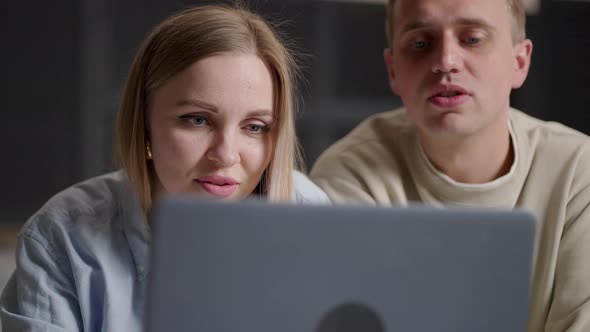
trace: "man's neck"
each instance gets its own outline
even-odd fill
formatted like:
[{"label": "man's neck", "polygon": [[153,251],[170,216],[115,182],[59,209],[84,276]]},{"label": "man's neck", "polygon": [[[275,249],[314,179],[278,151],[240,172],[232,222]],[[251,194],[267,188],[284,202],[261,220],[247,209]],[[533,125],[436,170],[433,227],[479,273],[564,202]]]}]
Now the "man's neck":
[{"label": "man's neck", "polygon": [[504,121],[504,125],[497,128],[489,128],[479,133],[465,137],[431,137],[421,134],[420,139],[423,150],[434,167],[454,180],[461,183],[478,184],[492,181],[508,173],[514,161],[514,150],[511,143],[508,121]]}]

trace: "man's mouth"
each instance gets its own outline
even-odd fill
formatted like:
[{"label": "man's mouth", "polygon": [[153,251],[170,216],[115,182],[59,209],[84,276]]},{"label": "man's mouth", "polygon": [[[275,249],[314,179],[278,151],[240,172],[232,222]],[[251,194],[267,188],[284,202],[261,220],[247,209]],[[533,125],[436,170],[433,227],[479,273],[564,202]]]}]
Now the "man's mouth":
[{"label": "man's mouth", "polygon": [[440,84],[431,89],[430,98],[435,97],[452,97],[460,95],[471,95],[468,91],[462,87],[458,85],[452,84]]},{"label": "man's mouth", "polygon": [[456,91],[446,91],[438,94],[435,96],[446,97],[452,97],[457,96],[463,94],[462,92]]},{"label": "man's mouth", "polygon": [[468,91],[459,86],[453,85],[438,85],[432,90],[428,101],[437,107],[444,109],[455,108],[461,105],[466,102],[471,95]]}]

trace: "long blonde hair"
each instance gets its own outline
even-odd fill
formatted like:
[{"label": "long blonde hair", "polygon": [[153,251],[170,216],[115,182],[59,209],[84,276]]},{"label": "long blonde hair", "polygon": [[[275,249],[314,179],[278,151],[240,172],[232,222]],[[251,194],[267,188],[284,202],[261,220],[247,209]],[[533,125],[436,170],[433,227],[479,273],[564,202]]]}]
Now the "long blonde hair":
[{"label": "long blonde hair", "polygon": [[296,87],[295,81],[298,75],[297,65],[292,54],[274,31],[264,19],[240,6],[210,5],[203,5],[184,10],[166,19],[155,28],[144,41],[132,64],[128,78],[124,88],[116,128],[116,139],[118,159],[134,187],[141,201],[144,211],[148,215],[152,205],[154,180],[156,176],[153,165],[146,155],[146,143],[149,138],[147,115],[148,103],[155,91],[174,76],[197,61],[210,56],[221,54],[255,54],[265,62],[269,68],[273,79],[276,126],[273,135],[273,157],[259,184],[260,194],[272,201],[288,201],[293,199],[293,170],[300,165],[300,151],[295,132],[294,122]]}]

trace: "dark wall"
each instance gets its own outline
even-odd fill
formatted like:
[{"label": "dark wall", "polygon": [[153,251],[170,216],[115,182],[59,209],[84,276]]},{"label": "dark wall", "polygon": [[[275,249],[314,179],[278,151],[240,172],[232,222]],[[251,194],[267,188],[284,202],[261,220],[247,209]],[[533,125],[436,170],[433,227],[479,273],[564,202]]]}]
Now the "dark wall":
[{"label": "dark wall", "polygon": [[[79,180],[113,169],[115,165],[112,158],[113,126],[121,89],[133,57],[141,41],[153,26],[171,13],[191,4],[216,1],[162,0],[74,0],[23,2],[14,0],[2,3],[0,12],[1,22],[2,105],[0,170],[4,179],[0,195],[0,222],[22,222],[56,192]],[[385,47],[383,6],[306,0],[258,0],[251,6],[273,21],[286,22],[280,26],[300,48],[306,81],[302,86],[303,106],[298,118],[298,129],[309,166],[332,141],[342,136],[368,115],[400,106],[400,100],[389,92],[381,51]],[[590,38],[587,34],[590,2],[543,1],[540,15],[528,18],[528,32],[534,43],[532,69],[524,87],[513,94],[513,105],[540,118],[559,121],[590,134],[590,90],[590,65]]]},{"label": "dark wall", "polygon": [[76,83],[78,61],[77,54],[79,37],[78,32],[78,3],[74,0],[62,0],[54,2],[39,1],[33,5],[25,1],[3,2],[1,14],[2,28],[0,48],[2,71],[0,138],[0,173],[2,177],[2,186],[0,190],[0,222],[23,222],[24,217],[45,201],[49,195],[79,178],[78,138],[80,134],[76,109],[78,90]]},{"label": "dark wall", "polygon": [[543,119],[558,121],[584,132],[590,135],[590,34],[590,2],[568,1],[545,1],[542,6],[541,15],[528,18],[527,31],[534,44],[533,57],[530,73],[524,86],[513,94],[513,104],[530,114]]}]

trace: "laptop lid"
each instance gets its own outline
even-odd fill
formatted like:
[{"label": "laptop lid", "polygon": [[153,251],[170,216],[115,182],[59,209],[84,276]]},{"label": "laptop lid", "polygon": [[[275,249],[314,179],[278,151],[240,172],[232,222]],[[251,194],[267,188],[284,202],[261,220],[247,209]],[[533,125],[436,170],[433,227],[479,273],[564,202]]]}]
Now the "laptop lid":
[{"label": "laptop lid", "polygon": [[529,289],[535,226],[533,216],[523,211],[459,209],[439,209],[423,207],[396,208],[348,206],[276,205],[260,202],[221,203],[177,197],[164,199],[157,204],[153,216],[154,228],[153,256],[146,326],[148,331],[253,331],[260,332],[401,331],[506,332],[527,330]]}]

